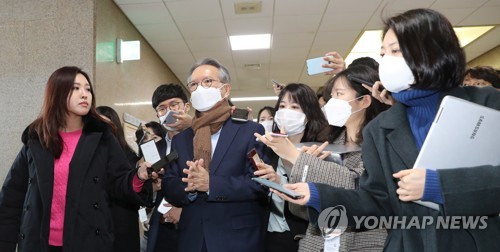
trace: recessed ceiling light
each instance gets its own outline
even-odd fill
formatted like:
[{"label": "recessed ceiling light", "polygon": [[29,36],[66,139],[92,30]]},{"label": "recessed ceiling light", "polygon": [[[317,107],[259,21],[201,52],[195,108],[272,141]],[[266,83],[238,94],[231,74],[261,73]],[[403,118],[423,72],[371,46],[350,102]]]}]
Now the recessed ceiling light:
[{"label": "recessed ceiling light", "polygon": [[271,44],[271,35],[269,34],[257,34],[255,35],[246,35],[230,36],[230,42],[232,50],[246,50],[265,49],[269,49]]},{"label": "recessed ceiling light", "polygon": [[[378,61],[381,59],[380,54],[380,50],[382,43],[382,30],[371,30],[369,31],[364,31],[361,37],[360,37],[351,51],[345,59],[346,65],[348,65],[354,60],[361,57],[371,57]],[[472,26],[468,27],[455,27],[454,29],[462,47],[466,46],[487,32],[491,30],[495,26]]]}]

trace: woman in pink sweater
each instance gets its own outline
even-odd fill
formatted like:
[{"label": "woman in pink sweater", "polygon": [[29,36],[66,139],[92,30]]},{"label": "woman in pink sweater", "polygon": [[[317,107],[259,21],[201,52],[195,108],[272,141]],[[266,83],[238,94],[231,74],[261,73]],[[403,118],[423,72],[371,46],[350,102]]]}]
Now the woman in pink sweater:
[{"label": "woman in pink sweater", "polygon": [[146,195],[141,194],[142,186],[148,177],[145,164],[137,169],[130,169],[123,152],[112,132],[111,125],[102,120],[95,110],[95,95],[88,75],[77,67],[62,67],[53,73],[47,83],[44,102],[40,116],[26,128],[22,136],[23,146],[15,160],[4,182],[0,197],[0,251],[15,251],[17,245],[19,251],[111,251],[114,237],[113,230],[113,223],[109,205],[112,198],[141,204]]}]

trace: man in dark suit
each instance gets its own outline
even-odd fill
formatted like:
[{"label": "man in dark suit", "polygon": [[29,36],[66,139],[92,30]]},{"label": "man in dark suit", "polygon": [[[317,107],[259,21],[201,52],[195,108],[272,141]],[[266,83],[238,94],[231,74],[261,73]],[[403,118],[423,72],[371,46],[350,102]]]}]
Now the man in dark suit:
[{"label": "man in dark suit", "polygon": [[[166,134],[160,136],[165,138],[156,144],[161,158],[166,157],[171,151],[171,139],[176,134],[191,126],[192,118],[188,113],[190,109],[190,104],[185,93],[183,88],[178,84],[171,83],[158,86],[154,92],[152,98],[152,105],[161,124],[167,128]],[[146,234],[147,236],[147,247],[146,252],[177,252],[177,233],[176,226],[182,209],[173,207],[169,211],[162,215],[157,210],[163,199],[163,193],[158,190],[149,222],[149,229]],[[176,123],[166,124],[164,122],[169,111],[175,112]],[[154,182],[156,186],[161,184],[161,177]],[[163,168],[168,169],[168,167]]]},{"label": "man in dark suit", "polygon": [[265,161],[268,157],[262,154],[269,151],[264,145],[257,141],[253,134],[257,132],[263,134],[264,130],[261,125],[251,121],[245,122],[231,120],[231,108],[228,102],[230,87],[230,79],[227,69],[214,59],[207,58],[192,66],[188,80],[188,87],[191,92],[191,104],[196,111],[192,127],[174,136],[171,148],[178,152],[179,158],[166,172],[162,186],[166,200],[176,207],[182,207],[182,213],[178,225],[179,251],[263,251],[263,240],[267,223],[266,207],[267,191],[252,180],[254,169],[246,154],[254,148]]}]

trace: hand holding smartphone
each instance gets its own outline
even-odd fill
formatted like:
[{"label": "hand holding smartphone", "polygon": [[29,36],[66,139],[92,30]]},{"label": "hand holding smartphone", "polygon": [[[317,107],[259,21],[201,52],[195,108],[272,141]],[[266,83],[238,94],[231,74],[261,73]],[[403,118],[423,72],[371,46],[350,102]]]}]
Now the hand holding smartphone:
[{"label": "hand holding smartphone", "polygon": [[246,109],[244,109],[236,108],[233,113],[232,112],[231,119],[234,120],[244,122],[248,121],[248,117],[249,111]]},{"label": "hand holding smartphone", "polygon": [[[160,156],[154,140],[151,140],[147,142],[140,145],[140,147],[144,157],[144,160],[151,163],[151,170],[158,173],[161,169],[161,168],[165,168],[168,164],[178,158],[178,155],[176,151],[171,151],[169,154],[162,158]],[[163,141],[165,140],[160,140]]]},{"label": "hand holding smartphone", "polygon": [[167,213],[172,207],[166,206],[164,205],[166,204],[170,204],[164,199],[166,198],[163,198],[160,204],[157,209],[158,212],[162,214],[162,215]]},{"label": "hand holding smartphone", "polygon": [[273,84],[280,90],[282,90],[284,87],[284,85],[280,83],[275,80],[272,80]]},{"label": "hand holding smartphone", "polygon": [[[307,67],[307,71],[308,75],[313,75],[330,71],[331,71],[334,69],[322,67],[322,65],[331,63],[330,61],[326,61],[323,59],[324,57],[325,56],[321,57],[306,60]],[[333,60],[333,56],[327,56],[330,58]]]},{"label": "hand holding smartphone", "polygon": [[251,179],[263,185],[276,190],[284,194],[293,199],[300,199],[304,197],[304,195],[301,195],[297,193],[296,192],[285,188],[281,185],[277,183],[269,181],[269,180],[261,178],[253,178]]},{"label": "hand holding smartphone", "polygon": [[255,148],[254,148],[248,152],[247,155],[248,157],[251,161],[255,171],[259,170],[258,163],[262,163],[263,162],[259,156]]},{"label": "hand holding smartphone", "polygon": [[178,120],[172,116],[175,114],[178,114],[178,112],[170,110],[168,110],[168,112],[166,114],[165,119],[160,123],[163,124],[168,124],[166,125],[174,123]]}]

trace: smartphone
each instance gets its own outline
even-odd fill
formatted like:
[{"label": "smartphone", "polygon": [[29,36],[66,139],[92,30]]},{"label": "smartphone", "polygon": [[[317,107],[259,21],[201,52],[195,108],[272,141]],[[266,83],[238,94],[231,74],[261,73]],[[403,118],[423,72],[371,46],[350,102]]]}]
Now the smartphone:
[{"label": "smartphone", "polygon": [[165,168],[169,163],[177,159],[178,157],[178,155],[176,151],[171,151],[170,153],[163,158],[151,165],[152,172],[153,171],[158,173],[161,169],[161,168]]},{"label": "smartphone", "polygon": [[164,204],[168,204],[168,202],[164,199],[166,198],[163,198],[160,204],[157,209],[158,212],[162,214],[162,215],[167,213],[172,207],[164,206]]},{"label": "smartphone", "polygon": [[286,134],[276,133],[272,132],[269,134],[273,137],[288,137],[288,135]]},{"label": "smartphone", "polygon": [[360,78],[355,77],[351,75],[347,75],[347,78],[352,81],[356,82],[360,84],[365,84],[371,87],[375,84],[374,83],[360,79]]},{"label": "smartphone", "polygon": [[283,89],[285,85],[284,85],[280,83],[275,80],[273,80],[271,81],[275,84],[273,85],[276,85],[279,90],[282,90]]},{"label": "smartphone", "polygon": [[[325,68],[321,66],[324,64],[328,64],[331,62],[323,60],[323,57],[317,57],[319,58],[315,58],[306,60],[307,67],[307,71],[308,75],[313,75],[330,71],[334,70],[330,68]],[[334,56],[330,56],[328,57],[332,57]]]},{"label": "smartphone", "polygon": [[266,179],[260,178],[253,178],[251,179],[263,185],[276,190],[283,193],[289,197],[293,199],[300,199],[304,197],[304,195],[301,195],[291,190],[285,188],[281,185],[277,183],[270,181]]},{"label": "smartphone", "polygon": [[232,120],[234,120],[244,122],[248,121],[248,113],[249,113],[247,109],[244,109],[236,108],[234,112],[233,112],[231,116]]},{"label": "smartphone", "polygon": [[247,155],[248,157],[251,161],[254,168],[254,170],[259,170],[259,167],[257,165],[258,163],[262,163],[263,162],[259,156],[255,148],[254,148],[248,152]]},{"label": "smartphone", "polygon": [[175,114],[178,114],[178,112],[170,110],[168,110],[167,114],[164,121],[160,124],[171,124],[176,122],[178,120],[172,116]]}]

